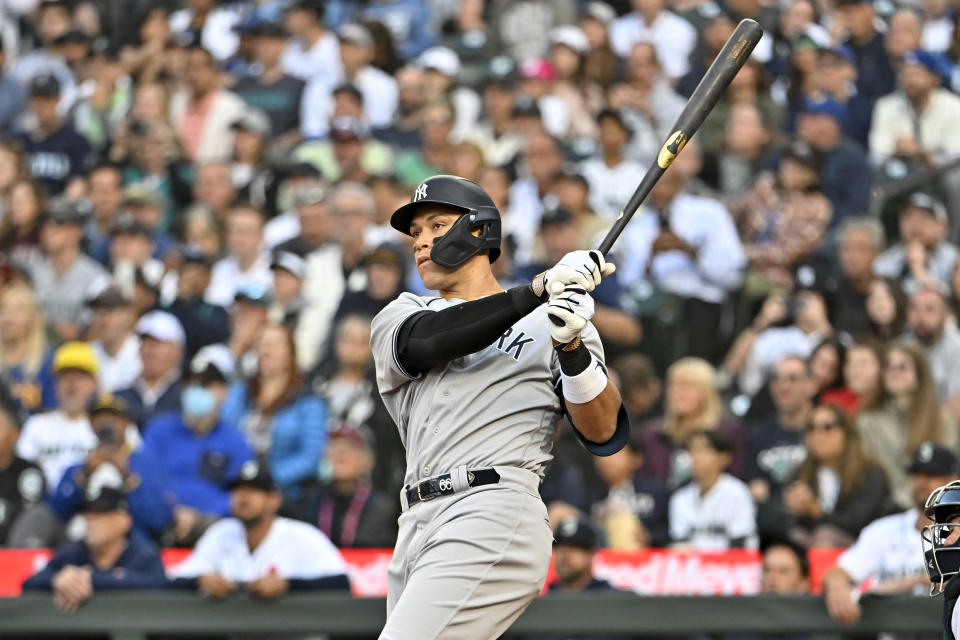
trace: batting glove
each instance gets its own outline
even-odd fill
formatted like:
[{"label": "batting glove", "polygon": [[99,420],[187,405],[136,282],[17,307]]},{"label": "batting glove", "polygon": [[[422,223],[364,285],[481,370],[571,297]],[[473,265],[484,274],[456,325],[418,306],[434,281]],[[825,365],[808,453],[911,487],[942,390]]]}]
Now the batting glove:
[{"label": "batting glove", "polygon": [[606,261],[602,253],[596,250],[578,250],[566,254],[556,265],[538,277],[543,279],[540,288],[535,280],[533,287],[535,292],[539,291],[543,294],[561,294],[567,285],[574,285],[590,293],[601,282],[602,278],[611,275],[615,270],[615,265]]},{"label": "batting glove", "polygon": [[550,296],[547,307],[547,313],[551,323],[550,329],[552,338],[560,344],[568,344],[576,339],[594,314],[594,302],[591,296],[582,288],[575,285],[567,285],[560,294]]}]

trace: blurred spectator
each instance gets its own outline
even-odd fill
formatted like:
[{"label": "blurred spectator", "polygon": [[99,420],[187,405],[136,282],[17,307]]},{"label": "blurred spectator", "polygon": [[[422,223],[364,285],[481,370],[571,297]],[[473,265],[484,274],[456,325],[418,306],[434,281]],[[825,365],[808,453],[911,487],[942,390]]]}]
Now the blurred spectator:
[{"label": "blurred spectator", "polygon": [[837,16],[839,25],[846,33],[848,37],[845,44],[853,51],[857,69],[857,91],[874,100],[894,90],[895,76],[884,43],[884,34],[877,30],[877,17],[873,4],[865,0],[841,0],[837,5]]},{"label": "blurred spectator", "polygon": [[87,490],[94,488],[106,477],[118,479],[132,518],[132,530],[144,539],[157,541],[171,521],[172,514],[171,507],[166,501],[167,483],[158,466],[157,461],[144,451],[135,435],[136,426],[131,423],[126,403],[116,396],[104,392],[90,407],[89,418],[98,443],[86,460],[67,468],[45,503],[41,508],[27,512],[12,533],[18,545],[25,547],[55,547],[64,540],[71,520],[82,508]]},{"label": "blurred spectator", "polygon": [[306,520],[316,525],[339,548],[364,547],[391,547],[396,543],[397,529],[397,509],[393,499],[371,484],[371,474],[375,460],[372,434],[365,426],[343,426],[330,433],[326,454],[326,460],[330,470],[330,479],[309,501]]},{"label": "blurred spectator", "polygon": [[611,46],[618,55],[626,57],[633,45],[639,41],[650,42],[662,57],[665,73],[671,80],[678,80],[688,71],[690,54],[696,43],[696,31],[691,24],[667,9],[667,3],[662,0],[631,0],[632,12],[614,21],[610,28],[610,36]]},{"label": "blurred spectator", "polygon": [[320,248],[331,239],[331,224],[329,208],[327,201],[328,192],[319,182],[311,182],[298,189],[294,197],[294,206],[296,211],[299,231],[296,236],[274,247],[274,252],[289,252],[297,255],[305,259],[309,254]]},{"label": "blurred spectator", "polygon": [[927,594],[929,585],[924,555],[917,543],[919,532],[932,522],[924,516],[923,508],[929,495],[939,487],[958,479],[957,459],[952,452],[934,443],[924,443],[914,452],[910,465],[907,469],[912,500],[911,509],[875,520],[862,530],[856,542],[839,557],[837,564],[824,575],[823,586],[827,607],[832,618],[845,623],[855,622],[860,616],[859,594],[854,591],[869,579],[870,591],[879,594],[913,593],[914,595]]},{"label": "blurred spectator", "polygon": [[[279,223],[277,212],[277,194],[280,187],[280,178],[268,163],[268,149],[271,144],[282,144],[287,140],[275,140],[272,136],[273,131],[266,113],[252,108],[247,110],[243,117],[231,124],[234,135],[232,177],[239,201],[247,201],[264,211],[266,216]],[[277,244],[278,239],[265,232],[265,242],[271,245]],[[288,235],[295,235],[295,230]],[[282,240],[289,239],[285,235]]]},{"label": "blurred spectator", "polygon": [[731,442],[729,469],[734,476],[743,476],[745,467],[744,437],[741,425],[737,421],[723,416],[723,405],[718,393],[716,372],[707,362],[696,358],[680,358],[667,369],[664,416],[646,423],[641,428],[646,452],[644,472],[666,484],[669,489],[675,489],[685,483],[691,476],[691,459],[686,447],[687,440],[695,432],[706,429],[713,429],[723,432]]},{"label": "blurred spectator", "polygon": [[228,346],[236,362],[236,368],[239,376],[246,379],[250,377],[256,367],[255,345],[260,332],[268,322],[268,309],[272,303],[272,299],[265,289],[258,285],[246,287],[238,291],[231,309],[230,340]]},{"label": "blurred spectator", "polygon": [[271,144],[282,147],[286,146],[299,138],[301,97],[305,86],[304,80],[287,74],[281,65],[281,57],[284,51],[288,34],[281,24],[274,22],[261,22],[253,29],[254,45],[254,61],[260,68],[259,73],[241,78],[231,88],[249,107],[264,111],[268,117],[272,133]]},{"label": "blurred spectator", "polygon": [[226,311],[222,306],[211,304],[205,300],[204,296],[209,286],[212,276],[210,259],[198,246],[188,246],[183,251],[177,281],[176,297],[167,310],[179,321],[185,332],[186,358],[191,358],[203,347],[209,344],[226,343],[230,337],[230,319]]},{"label": "blurred spectator", "polygon": [[37,573],[24,582],[23,590],[47,590],[53,592],[55,607],[66,613],[72,613],[97,591],[165,588],[168,583],[159,553],[151,544],[131,533],[132,519],[123,489],[117,474],[104,474],[86,488],[82,506],[86,527],[84,541],[70,544],[58,550],[52,559]]},{"label": "blurred spectator", "polygon": [[903,333],[907,318],[907,298],[895,280],[882,278],[875,278],[869,285],[865,306],[866,315],[868,323],[868,334],[881,341],[890,340],[900,337]]},{"label": "blurred spectator", "polygon": [[339,45],[336,35],[327,29],[324,20],[324,3],[318,0],[296,0],[287,7],[283,24],[292,36],[282,54],[281,64],[285,72],[304,81],[320,78],[319,82],[331,86],[335,85],[339,72]]},{"label": "blurred spectator", "polygon": [[[744,101],[731,104],[724,128],[719,132],[722,137],[722,145],[714,154],[706,153],[705,165],[700,177],[717,190],[725,202],[732,202],[751,187],[766,162],[776,133],[760,108],[754,101]],[[738,215],[732,211],[736,220]]]},{"label": "blurred spectator", "polygon": [[619,380],[619,389],[632,424],[637,425],[656,416],[663,411],[662,386],[661,382],[652,363],[648,357],[639,353],[632,353],[620,357],[612,363],[612,368]]},{"label": "blurred spectator", "polygon": [[[486,15],[489,11],[488,21],[491,39],[498,50],[503,51],[515,60],[524,61],[543,56],[547,52],[549,31],[555,26],[572,23],[576,15],[575,3],[570,0],[536,0],[532,2],[517,3],[506,0],[495,0],[490,3],[475,2],[470,4],[476,7],[478,14],[482,9]],[[486,16],[476,16],[482,22]]]},{"label": "blurred spectator", "polygon": [[556,70],[550,61],[540,58],[536,58],[520,63],[518,70],[519,88],[522,96],[536,106],[541,115],[542,126],[548,133],[560,139],[568,139],[570,131],[571,114],[567,103],[553,92],[557,78]]},{"label": "blurred spectator", "polygon": [[107,275],[102,266],[82,252],[81,245],[85,218],[78,204],[62,200],[49,203],[41,234],[44,257],[31,265],[30,275],[33,288],[45,312],[47,320],[60,340],[70,340],[79,338],[86,322],[83,306],[91,293],[103,287],[107,281]]},{"label": "blurred spectator", "polygon": [[593,115],[599,111],[604,102],[602,88],[585,76],[586,57],[590,50],[590,43],[585,33],[580,27],[572,25],[563,25],[552,29],[549,33],[550,48],[549,53],[549,60],[557,72],[557,81],[553,87],[553,94],[563,101],[570,115],[570,135],[574,138],[596,138],[598,131]]},{"label": "blurred spectator", "polygon": [[732,205],[731,212],[738,225],[744,244],[744,250],[753,271],[774,285],[788,287],[792,284],[792,276],[796,266],[811,257],[818,249],[824,238],[832,217],[832,206],[820,189],[819,160],[815,151],[808,144],[797,142],[790,146],[781,159],[775,176],[769,173],[761,174],[751,190]]},{"label": "blurred spectator", "polygon": [[0,290],[0,372],[0,382],[9,389],[13,399],[21,409],[33,413],[54,408],[56,404],[55,388],[52,369],[53,354],[48,345],[45,328],[46,324],[43,312],[38,306],[32,289],[24,284],[12,283]]},{"label": "blurred spectator", "polygon": [[141,374],[142,370],[140,339],[134,331],[136,318],[131,299],[117,287],[109,286],[90,301],[88,305],[93,312],[89,333],[91,344],[99,364],[99,387],[102,392],[112,392],[132,386]]},{"label": "blurred spectator", "polygon": [[640,216],[635,218],[615,247],[630,248],[621,252],[621,281],[628,288],[644,280],[683,300],[683,327],[686,331],[687,354],[715,362],[721,355],[716,333],[723,307],[731,292],[740,286],[745,259],[740,241],[727,209],[718,201],[685,192],[689,177],[682,166],[674,166],[672,171],[667,171],[654,187]]},{"label": "blurred spectator", "polygon": [[958,261],[958,250],[947,239],[947,213],[944,205],[925,193],[918,192],[911,195],[907,204],[901,210],[899,216],[899,242],[882,253],[874,262],[873,270],[876,275],[899,281],[907,295],[913,295],[920,287],[931,287],[949,290],[952,276]]},{"label": "blurred spectator", "polygon": [[910,297],[907,316],[909,328],[908,337],[915,339],[924,347],[939,400],[947,404],[956,421],[960,421],[960,334],[952,317],[943,290],[939,288],[922,288]]},{"label": "blurred spectator", "polygon": [[131,418],[143,430],[154,416],[180,409],[181,383],[181,367],[184,355],[185,339],[184,329],[175,316],[165,311],[151,311],[140,318],[135,327],[136,332],[140,339],[140,358],[142,365],[141,373],[130,386],[116,392],[128,404]]},{"label": "blurred spectator", "polygon": [[8,45],[0,38],[0,97],[0,134],[8,137],[16,133],[20,126],[20,120],[27,107],[27,93],[24,88],[11,74],[5,49]]},{"label": "blurred spectator", "polygon": [[241,117],[245,108],[244,102],[235,94],[222,88],[219,74],[214,57],[210,50],[197,46],[188,49],[186,76],[186,87],[172,96],[170,107],[171,121],[178,135],[185,155],[190,161],[203,163],[228,159],[233,146],[233,138],[230,128],[231,123]]},{"label": "blurred spectator", "polygon": [[[466,139],[478,145],[482,151],[484,158],[490,165],[501,166],[513,161],[522,148],[522,139],[513,129],[512,118],[516,97],[516,82],[513,62],[502,56],[490,61],[482,91],[482,110],[481,119],[468,133]],[[401,106],[403,103],[403,88],[401,84]]]},{"label": "blurred spectator", "polygon": [[938,62],[932,53],[918,50],[908,52],[901,57],[898,73],[899,91],[878,100],[875,107],[869,140],[869,147],[872,158],[879,162],[894,156],[914,160],[922,166],[936,165],[960,155],[960,146],[954,142],[950,133],[960,126],[960,98],[943,87]]},{"label": "blurred spectator", "polygon": [[[796,128],[797,138],[811,146],[821,156],[820,167],[820,184],[823,195],[831,202],[833,208],[832,227],[849,216],[861,214],[868,209],[872,176],[865,152],[855,143],[843,137],[842,125],[846,117],[846,108],[831,96],[806,97],[801,106]],[[855,2],[861,0],[845,0]]]},{"label": "blurred spectator", "polygon": [[857,90],[857,70],[853,52],[846,44],[835,47],[819,49],[817,57],[817,71],[816,75],[817,89],[835,99],[846,108],[846,118],[842,127],[844,135],[863,147],[867,147],[874,107],[872,98]]},{"label": "blurred spectator", "polygon": [[33,415],[25,423],[16,448],[17,456],[35,463],[43,470],[48,489],[56,486],[66,468],[83,460],[96,445],[96,437],[91,428],[86,410],[97,391],[97,381],[98,365],[95,354],[89,344],[81,342],[69,342],[58,348],[54,355],[52,367],[55,379],[57,406],[50,411]]},{"label": "blurred spectator", "polygon": [[751,396],[760,390],[766,377],[776,362],[788,355],[796,355],[806,358],[811,354],[814,347],[834,333],[828,317],[825,295],[816,282],[807,287],[798,287],[791,297],[780,291],[775,291],[765,300],[761,309],[750,325],[739,335],[725,358],[724,369],[728,372],[738,374],[739,389]]},{"label": "blurred spectator", "polygon": [[605,109],[596,116],[600,131],[600,148],[594,157],[584,162],[581,169],[590,189],[590,205],[595,212],[608,219],[613,219],[622,211],[633,193],[633,183],[638,175],[643,175],[645,168],[637,162],[624,159],[625,148],[632,134],[619,112],[611,109]]},{"label": "blurred spectator", "polygon": [[8,395],[4,389],[0,388],[0,547],[9,545],[8,535],[21,514],[43,499],[46,493],[46,486],[42,470],[35,464],[20,457],[14,452],[22,427],[20,411],[13,398]]},{"label": "blurred spectator", "polygon": [[603,493],[596,497],[591,508],[591,514],[596,522],[600,523],[606,535],[606,547],[624,550],[666,547],[670,541],[668,525],[668,494],[663,483],[642,473],[645,454],[643,440],[639,437],[632,437],[624,448],[611,456],[594,458],[594,463],[603,482]]},{"label": "blurred spectator", "polygon": [[789,539],[768,538],[761,541],[762,566],[761,587],[761,593],[784,595],[791,595],[808,594],[810,590],[810,562],[805,548]]},{"label": "blurred spectator", "polygon": [[509,189],[507,210],[503,212],[505,220],[503,224],[504,233],[512,235],[517,243],[513,259],[520,264],[530,261],[537,228],[544,208],[543,199],[551,189],[555,177],[562,169],[564,160],[559,142],[544,131],[531,132],[525,137],[521,160],[525,170],[525,175],[514,180]]},{"label": "blurred spectator", "polygon": [[725,472],[733,459],[734,445],[730,438],[716,429],[693,432],[686,440],[686,448],[690,456],[693,481],[672,493],[669,506],[670,537],[674,545],[703,550],[722,550],[730,548],[753,548],[757,546],[754,504],[746,484]]},{"label": "blurred spectator", "polygon": [[919,345],[895,342],[887,346],[883,369],[883,387],[888,399],[881,408],[870,411],[861,411],[857,416],[857,425],[861,433],[865,450],[884,470],[889,481],[893,498],[900,507],[907,508],[912,504],[908,481],[903,471],[913,452],[924,442],[933,442],[955,450],[957,443],[957,428],[953,417],[945,406],[939,402],[923,349]]},{"label": "blurred spectator", "polygon": [[[840,268],[836,295],[830,310],[832,324],[839,331],[858,336],[866,333],[873,323],[869,311],[868,301],[874,280],[872,268],[878,255],[883,248],[883,229],[876,219],[861,217],[849,218],[842,223],[838,231],[839,237],[837,255]],[[890,334],[886,339],[894,337]]]},{"label": "blurred spectator", "polygon": [[[571,516],[559,522],[554,532],[553,552],[554,556],[554,567],[557,579],[549,585],[547,595],[556,594],[589,592],[600,593],[618,591],[610,583],[603,579],[596,577],[593,571],[593,564],[597,549],[601,547],[601,537],[587,518],[579,516]],[[585,640],[620,640],[620,637],[591,635],[581,637]],[[563,636],[528,636],[525,640],[562,640]]]},{"label": "blurred spectator", "polygon": [[[228,6],[219,6],[206,0],[192,0],[185,5],[187,6],[170,14],[169,27],[175,36],[181,36],[181,40],[199,43],[219,60],[226,60],[236,51],[238,41],[232,28],[239,23],[243,15]],[[266,16],[258,19],[268,19]]]},{"label": "blurred spectator", "polygon": [[786,509],[796,517],[796,524],[792,532],[793,537],[814,547],[848,546],[868,523],[887,512],[889,505],[889,486],[884,471],[871,460],[864,449],[859,431],[852,419],[844,410],[831,405],[820,405],[815,408],[805,429],[807,455],[799,467],[795,481],[784,490],[783,499]]},{"label": "blurred spectator", "polygon": [[627,156],[644,165],[655,158],[663,141],[673,132],[669,129],[684,107],[685,101],[673,89],[664,74],[658,55],[660,50],[651,43],[642,41],[630,46],[625,81],[615,85],[609,91],[609,102],[611,107],[620,111],[633,134]]},{"label": "blurred spectator", "polygon": [[370,428],[372,437],[370,445],[373,449],[374,463],[371,476],[374,487],[389,495],[393,495],[402,488],[405,465],[405,454],[394,423],[387,413],[378,392],[374,378],[372,351],[370,347],[370,317],[351,313],[339,319],[334,329],[331,358],[327,362],[331,373],[317,378],[314,384],[317,394],[324,398],[329,414],[328,423],[343,428]]},{"label": "blurred spectator", "polygon": [[298,324],[299,315],[305,305],[305,301],[302,294],[303,280],[305,274],[306,264],[302,257],[294,253],[277,251],[273,253],[271,264],[271,272],[273,276],[272,289],[274,293],[273,304],[270,308],[268,315],[273,322],[285,325],[295,332]]},{"label": "blurred spectator", "polygon": [[58,195],[65,191],[71,183],[81,176],[91,151],[88,141],[79,134],[70,123],[62,118],[58,108],[61,98],[61,83],[52,75],[45,72],[29,81],[29,111],[26,115],[24,130],[20,137],[31,176],[42,184],[51,195]]},{"label": "blurred spectator", "polygon": [[88,196],[91,207],[91,218],[87,223],[85,230],[85,241],[89,250],[94,251],[107,243],[111,229],[121,213],[123,205],[123,175],[119,166],[111,164],[101,164],[91,169],[87,174]]},{"label": "blurred spectator", "polygon": [[[425,84],[424,105],[437,101],[449,101],[454,111],[454,127],[450,135],[452,140],[463,140],[475,125],[481,108],[481,100],[475,91],[465,86],[456,86],[461,67],[459,57],[452,49],[442,46],[435,46],[423,52],[414,63],[423,70],[423,79]],[[386,104],[393,104],[388,99]]]},{"label": "blurred spectator", "polygon": [[[215,223],[222,225],[226,223],[237,195],[232,179],[231,166],[227,161],[199,162],[196,167],[196,173],[193,191],[193,197],[197,205],[203,205],[213,216]],[[200,244],[195,240],[189,237],[189,227],[185,230],[186,240],[189,244]],[[242,116],[238,115],[231,120],[231,124]]]},{"label": "blurred spectator", "polygon": [[158,461],[161,472],[168,480],[171,500],[175,504],[173,537],[177,544],[191,545],[212,522],[228,513],[228,486],[237,476],[242,465],[254,457],[242,433],[235,424],[225,422],[220,416],[228,391],[227,383],[231,373],[222,358],[208,358],[201,352],[192,361],[182,391],[182,410],[160,414],[147,425],[145,431],[144,451]]},{"label": "blurred spectator", "polygon": [[272,276],[270,272],[270,259],[268,253],[262,249],[264,220],[264,213],[251,205],[240,204],[230,209],[226,222],[226,241],[227,255],[214,264],[209,285],[206,292],[205,299],[208,303],[225,307],[231,304],[237,292],[248,286],[258,285],[269,291],[272,285]]},{"label": "blurred spectator", "polygon": [[401,292],[404,290],[407,275],[404,261],[407,257],[391,244],[383,244],[372,251],[364,260],[367,284],[365,289],[346,291],[341,299],[333,320],[338,321],[349,314],[360,314],[373,317]]},{"label": "blurred spectator", "polygon": [[7,262],[29,265],[41,259],[41,234],[44,221],[45,195],[43,188],[35,181],[27,177],[18,177],[13,179],[3,200],[5,212],[0,224],[0,248],[6,255]]},{"label": "blurred spectator", "polygon": [[[864,341],[852,344],[846,351],[843,367],[843,375],[846,387],[855,397],[851,414],[856,415],[863,411],[875,410],[882,406],[884,399],[884,395],[882,375],[882,366],[883,356],[881,347],[872,341]],[[821,403],[826,403],[826,398],[821,398]]]},{"label": "blurred spectator", "polygon": [[843,408],[852,415],[856,413],[857,407],[857,396],[849,389],[845,385],[843,368],[846,361],[847,350],[845,345],[835,338],[830,338],[823,341],[816,346],[807,361],[815,387],[814,403],[819,404],[834,404]]},{"label": "blurred spectator", "polygon": [[247,383],[237,382],[232,386],[222,409],[221,419],[228,424],[237,425],[246,436],[256,455],[267,462],[271,472],[286,499],[302,498],[305,487],[316,480],[326,441],[327,418],[325,405],[303,384],[297,366],[296,351],[292,332],[282,325],[268,324],[258,334],[256,341],[257,368]]},{"label": "blurred spectator", "polygon": [[451,137],[454,121],[453,111],[448,102],[437,101],[424,106],[421,124],[421,148],[407,151],[398,155],[395,167],[396,176],[400,182],[411,189],[427,178],[439,174],[446,163],[446,158],[451,146]]},{"label": "blurred spectator", "polygon": [[281,494],[267,469],[252,460],[243,465],[237,477],[230,484],[230,517],[220,520],[204,533],[192,554],[174,570],[174,587],[194,589],[209,597],[223,598],[239,590],[264,599],[274,599],[290,591],[305,591],[321,589],[349,589],[349,584],[343,559],[328,538],[312,526],[276,515],[281,503]]},{"label": "blurred spectator", "polygon": [[782,493],[794,477],[799,466],[806,456],[803,434],[813,408],[812,400],[815,392],[814,381],[808,364],[799,356],[787,356],[778,362],[770,378],[769,387],[775,409],[775,415],[750,427],[747,439],[747,470],[746,477],[751,494],[758,505],[758,521],[762,533],[767,526],[780,524],[784,517],[781,504]]}]

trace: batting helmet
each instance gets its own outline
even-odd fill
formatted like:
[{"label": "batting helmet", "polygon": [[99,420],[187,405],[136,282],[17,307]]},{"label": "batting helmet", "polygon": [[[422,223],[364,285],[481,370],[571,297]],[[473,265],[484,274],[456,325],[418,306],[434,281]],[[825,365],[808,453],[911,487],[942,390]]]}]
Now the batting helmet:
[{"label": "batting helmet", "polygon": [[[499,212],[489,195],[476,183],[461,177],[449,175],[438,175],[425,180],[418,185],[410,202],[395,211],[390,220],[391,226],[405,234],[410,235],[410,222],[421,207],[430,204],[446,206],[463,213],[443,236],[435,239],[430,254],[431,261],[448,268],[457,267],[484,250],[489,250],[489,259],[492,263],[500,256],[501,222]],[[472,231],[479,228],[480,236],[474,236]]]},{"label": "batting helmet", "polygon": [[960,573],[960,522],[950,522],[960,515],[960,481],[954,481],[935,490],[929,497],[925,506],[925,515],[934,522],[922,530],[922,541],[927,571],[931,582],[931,596],[943,590],[945,582],[951,577]]}]

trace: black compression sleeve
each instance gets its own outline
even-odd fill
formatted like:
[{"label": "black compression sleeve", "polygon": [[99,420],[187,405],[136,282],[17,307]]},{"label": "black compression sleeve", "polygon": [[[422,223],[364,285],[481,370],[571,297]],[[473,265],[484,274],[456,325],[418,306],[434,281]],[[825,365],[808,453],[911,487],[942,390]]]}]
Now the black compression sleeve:
[{"label": "black compression sleeve", "polygon": [[403,323],[397,335],[397,353],[399,362],[407,372],[416,375],[456,358],[480,351],[490,345],[515,323],[542,304],[529,286],[517,286],[505,292],[460,304],[437,312],[425,311],[412,316]]}]

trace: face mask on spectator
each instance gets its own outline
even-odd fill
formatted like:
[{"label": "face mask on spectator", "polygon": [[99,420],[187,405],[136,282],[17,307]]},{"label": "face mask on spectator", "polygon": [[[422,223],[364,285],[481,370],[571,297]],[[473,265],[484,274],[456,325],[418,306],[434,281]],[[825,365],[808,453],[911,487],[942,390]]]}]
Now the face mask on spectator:
[{"label": "face mask on spectator", "polygon": [[183,391],[181,399],[183,413],[188,420],[202,420],[211,416],[216,407],[217,401],[213,391],[198,385],[190,385]]}]

